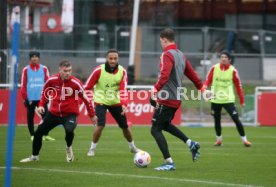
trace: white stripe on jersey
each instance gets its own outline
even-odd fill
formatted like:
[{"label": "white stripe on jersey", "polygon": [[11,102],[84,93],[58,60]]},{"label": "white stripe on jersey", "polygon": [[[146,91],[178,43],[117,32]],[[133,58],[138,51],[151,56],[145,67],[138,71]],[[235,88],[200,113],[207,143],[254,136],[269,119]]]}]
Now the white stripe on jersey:
[{"label": "white stripe on jersey", "polygon": [[27,67],[24,67],[22,71],[21,85],[22,87],[24,78],[25,74],[25,71],[27,71]]},{"label": "white stripe on jersey", "polygon": [[48,68],[46,66],[42,65],[43,69],[46,69],[46,75],[49,77],[50,76]]},{"label": "white stripe on jersey", "polygon": [[83,98],[93,106],[95,105],[89,100],[89,99],[87,95],[84,90],[83,86],[77,81],[73,79],[70,80],[75,83],[75,85],[76,83],[79,88],[79,91],[80,89],[83,95]]},{"label": "white stripe on jersey", "polygon": [[126,89],[127,85],[127,73],[125,69],[123,69],[124,74],[123,78],[124,84],[124,89]]},{"label": "white stripe on jersey", "polygon": [[75,85],[76,83],[79,88],[79,90],[81,90],[84,94],[84,90],[81,84],[77,81],[73,79],[70,80],[75,83]]},{"label": "white stripe on jersey", "polygon": [[164,52],[161,54],[160,61],[161,65],[160,72],[163,70],[163,66],[164,64],[163,60]]},{"label": "white stripe on jersey", "polygon": [[100,66],[95,69],[93,71],[87,80],[84,86],[86,88],[88,83],[89,83],[96,71],[97,71],[101,70],[101,66]]},{"label": "white stripe on jersey", "polygon": [[56,76],[53,77],[50,77],[45,83],[45,84],[52,80],[55,80],[59,78]]}]

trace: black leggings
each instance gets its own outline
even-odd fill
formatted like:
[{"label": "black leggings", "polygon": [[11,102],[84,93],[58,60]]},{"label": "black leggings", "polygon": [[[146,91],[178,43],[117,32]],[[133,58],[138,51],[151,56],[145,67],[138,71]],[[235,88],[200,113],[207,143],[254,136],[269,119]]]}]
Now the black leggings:
[{"label": "black leggings", "polygon": [[39,152],[42,146],[42,136],[46,133],[47,133],[51,130],[57,126],[61,124],[64,127],[66,136],[65,135],[66,144],[67,142],[67,147],[70,147],[72,144],[74,137],[74,129],[76,128],[77,124],[77,116],[74,114],[63,117],[59,117],[54,115],[49,112],[48,112],[44,118],[42,124],[39,125],[34,135],[33,146],[33,155],[39,155]]},{"label": "black leggings", "polygon": [[[28,129],[31,136],[34,136],[34,122],[35,108],[38,107],[39,101],[31,101],[31,103],[27,103],[25,106],[27,110],[27,117]],[[43,115],[42,114],[42,119],[45,116],[48,111],[47,105],[43,108],[45,108],[45,111]],[[47,135],[49,134],[45,134],[43,135]]]},{"label": "black leggings", "polygon": [[168,145],[164,135],[163,136],[162,130],[163,130],[182,140],[185,144],[188,139],[188,137],[180,130],[175,126],[171,124],[171,122],[174,117],[175,113],[177,109],[175,108],[168,107],[163,105],[159,105],[159,106],[155,108],[154,114],[152,120],[151,134],[155,139],[158,146],[163,155],[163,158],[166,159],[170,157],[171,157],[169,151]]},{"label": "black leggings", "polygon": [[245,136],[245,134],[243,126],[240,120],[235,106],[234,103],[219,104],[213,103],[211,105],[212,115],[214,116],[215,126],[216,135],[219,136],[221,136],[222,132],[221,134],[221,111],[223,107],[228,113],[231,117],[235,124],[238,131],[240,135],[241,136]]}]

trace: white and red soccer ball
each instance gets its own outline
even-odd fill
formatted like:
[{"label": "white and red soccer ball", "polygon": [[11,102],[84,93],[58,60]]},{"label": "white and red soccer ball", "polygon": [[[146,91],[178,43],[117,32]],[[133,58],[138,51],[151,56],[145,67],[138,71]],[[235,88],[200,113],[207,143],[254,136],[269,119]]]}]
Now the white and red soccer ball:
[{"label": "white and red soccer ball", "polygon": [[148,166],[149,165],[151,161],[151,157],[149,153],[145,151],[140,151],[136,153],[134,157],[134,162],[137,167],[144,168]]}]

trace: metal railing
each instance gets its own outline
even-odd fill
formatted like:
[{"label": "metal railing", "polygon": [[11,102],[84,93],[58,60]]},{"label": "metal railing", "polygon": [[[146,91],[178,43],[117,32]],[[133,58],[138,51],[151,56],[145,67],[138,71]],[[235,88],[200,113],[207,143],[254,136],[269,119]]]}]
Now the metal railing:
[{"label": "metal railing", "polygon": [[[242,81],[263,81],[265,76],[265,69],[272,69],[264,63],[267,58],[272,59],[276,58],[276,32],[271,31],[242,29],[238,30],[219,28],[205,27],[201,28],[193,27],[174,27],[176,35],[176,42],[179,48],[185,53],[200,77],[204,80],[210,65],[204,65],[200,64],[200,60],[207,60],[211,61],[211,65],[218,61],[217,54],[224,49],[231,51],[234,57],[235,66],[239,71]],[[57,64],[61,59],[66,58],[72,62],[74,75],[85,81],[93,69],[99,64],[95,62],[98,57],[105,57],[106,50],[110,48],[117,48],[120,52],[120,63],[127,69],[128,63],[130,36],[130,27],[122,26],[116,26],[113,31],[109,31],[100,25],[82,27],[76,26],[71,34],[60,33],[49,33],[21,32],[21,38],[19,58],[19,75],[23,67],[27,65],[29,60],[28,53],[33,49],[38,50],[41,54],[41,63],[49,67],[51,74],[57,73]],[[139,57],[137,62],[140,67],[137,71],[139,75],[138,80],[145,84],[153,84],[158,74],[159,55],[161,54],[162,50],[160,46],[159,34],[163,27],[151,27],[141,26],[137,35],[138,40],[135,55]],[[9,71],[10,53],[9,49],[0,51],[7,57],[6,83],[8,83]],[[204,119],[206,107],[206,103],[201,102],[199,109],[200,119]],[[92,32],[94,28],[98,32]],[[9,36],[8,41],[11,41]]]}]

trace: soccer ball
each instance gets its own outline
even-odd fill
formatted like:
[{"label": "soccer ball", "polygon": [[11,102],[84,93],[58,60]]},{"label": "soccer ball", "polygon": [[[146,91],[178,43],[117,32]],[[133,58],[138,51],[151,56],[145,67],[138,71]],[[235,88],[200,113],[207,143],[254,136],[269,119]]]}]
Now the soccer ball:
[{"label": "soccer ball", "polygon": [[148,166],[149,165],[151,161],[151,157],[148,152],[144,151],[140,151],[136,153],[134,157],[134,162],[136,166],[140,168],[144,168]]}]

